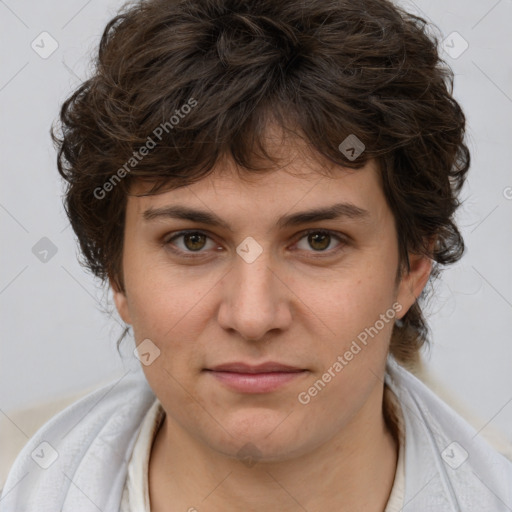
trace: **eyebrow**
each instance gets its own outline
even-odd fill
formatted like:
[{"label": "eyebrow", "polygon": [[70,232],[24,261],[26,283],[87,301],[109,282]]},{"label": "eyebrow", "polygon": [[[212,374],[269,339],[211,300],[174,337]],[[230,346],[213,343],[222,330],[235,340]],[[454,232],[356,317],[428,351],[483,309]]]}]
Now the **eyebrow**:
[{"label": "eyebrow", "polygon": [[[337,203],[327,207],[323,207],[295,213],[283,216],[278,220],[277,225],[280,228],[292,227],[304,224],[327,220],[346,218],[350,219],[363,221],[370,219],[370,212],[350,203]],[[143,217],[145,221],[150,221],[160,218],[168,218],[188,220],[195,222],[213,226],[219,226],[231,231],[233,231],[229,224],[213,213],[208,211],[195,209],[180,205],[174,205],[157,208],[149,208],[143,212]]]}]

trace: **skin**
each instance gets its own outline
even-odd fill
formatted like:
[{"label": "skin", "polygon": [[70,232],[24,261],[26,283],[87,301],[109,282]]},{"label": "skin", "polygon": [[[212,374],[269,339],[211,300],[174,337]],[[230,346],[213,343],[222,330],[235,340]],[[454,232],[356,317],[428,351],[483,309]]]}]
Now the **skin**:
[{"label": "skin", "polygon": [[[241,180],[229,159],[218,164],[211,175],[190,186],[147,197],[128,196],[123,253],[124,293],[113,285],[116,307],[125,322],[132,325],[136,344],[148,338],[160,349],[160,356],[142,369],[167,414],[152,447],[149,468],[149,492],[152,512],[181,511],[218,512],[229,510],[268,511],[384,511],[392,487],[397,461],[397,446],[386,426],[382,413],[383,380],[393,321],[387,324],[306,406],[298,401],[298,394],[309,389],[366,328],[372,326],[396,301],[403,307],[395,318],[401,318],[416,300],[427,281],[432,265],[428,258],[410,254],[411,271],[397,284],[398,246],[394,220],[383,193],[375,160],[356,171],[337,167],[328,176],[318,160],[305,156],[298,143],[279,143],[275,149],[289,156],[285,164],[271,172]],[[229,389],[203,369],[235,360],[253,364],[275,361],[308,370],[279,389],[263,394],[248,394]],[[342,217],[282,228],[276,224],[280,217],[341,202],[350,203],[368,212],[364,219]],[[145,210],[177,204],[214,213],[230,225],[231,230],[194,221],[160,217],[147,221],[142,217]],[[254,262],[246,263],[235,250],[249,236],[255,239],[263,250]],[[334,234],[324,245],[308,241],[305,229],[333,230]],[[186,239],[168,240],[179,230],[201,230],[210,238]],[[252,465],[241,460],[244,446],[256,460]],[[149,188],[135,183],[132,192],[137,195]],[[171,245],[191,256],[186,258],[171,251]]]}]

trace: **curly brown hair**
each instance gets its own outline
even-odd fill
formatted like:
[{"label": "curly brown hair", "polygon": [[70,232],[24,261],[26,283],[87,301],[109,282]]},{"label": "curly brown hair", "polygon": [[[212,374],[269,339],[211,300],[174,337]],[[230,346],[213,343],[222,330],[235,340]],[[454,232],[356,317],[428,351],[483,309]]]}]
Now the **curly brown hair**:
[{"label": "curly brown hair", "polygon": [[[126,202],[133,180],[144,180],[153,185],[149,193],[185,186],[205,177],[226,154],[246,173],[264,170],[256,162],[275,162],[265,149],[264,138],[270,119],[299,136],[310,149],[336,165],[358,169],[369,159],[376,159],[382,177],[383,189],[395,219],[400,257],[399,275],[409,269],[408,252],[428,255],[435,262],[431,278],[439,274],[439,265],[453,263],[461,257],[465,245],[452,217],[460,203],[458,196],[470,164],[470,153],[464,141],[465,116],[453,96],[453,73],[437,52],[438,41],[423,18],[408,13],[386,0],[150,0],[126,5],[105,27],[92,75],[62,104],[59,136],[52,127],[52,136],[58,151],[58,170],[67,182],[65,208],[80,244],[83,263],[98,277],[124,291],[121,263]],[[390,350],[397,360],[406,365],[417,360],[420,348],[428,339],[428,328],[418,300],[393,329]],[[365,145],[365,151],[356,159],[349,158],[338,146],[352,133]]]}]

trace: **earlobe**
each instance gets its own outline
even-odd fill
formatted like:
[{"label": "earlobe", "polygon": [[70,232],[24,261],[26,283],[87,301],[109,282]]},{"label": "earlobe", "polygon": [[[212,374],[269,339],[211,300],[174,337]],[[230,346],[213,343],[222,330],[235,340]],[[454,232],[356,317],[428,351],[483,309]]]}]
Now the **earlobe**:
[{"label": "earlobe", "polygon": [[402,277],[398,289],[397,301],[402,305],[401,314],[396,318],[402,318],[416,301],[427,283],[432,270],[432,259],[425,255],[413,254],[409,254],[410,271]]},{"label": "earlobe", "polygon": [[109,280],[110,286],[112,290],[114,302],[117,310],[120,316],[125,323],[131,325],[131,320],[125,292],[121,291],[115,283],[111,280]]}]

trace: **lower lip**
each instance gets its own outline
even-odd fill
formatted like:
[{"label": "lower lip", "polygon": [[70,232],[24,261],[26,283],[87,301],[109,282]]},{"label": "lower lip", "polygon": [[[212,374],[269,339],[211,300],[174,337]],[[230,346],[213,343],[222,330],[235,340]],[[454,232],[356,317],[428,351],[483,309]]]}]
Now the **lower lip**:
[{"label": "lower lip", "polygon": [[230,388],[243,393],[264,393],[271,392],[281,387],[287,383],[304,375],[307,371],[289,372],[273,372],[252,374],[246,373],[239,373],[223,371],[217,371],[209,370],[208,372],[214,377]]}]

